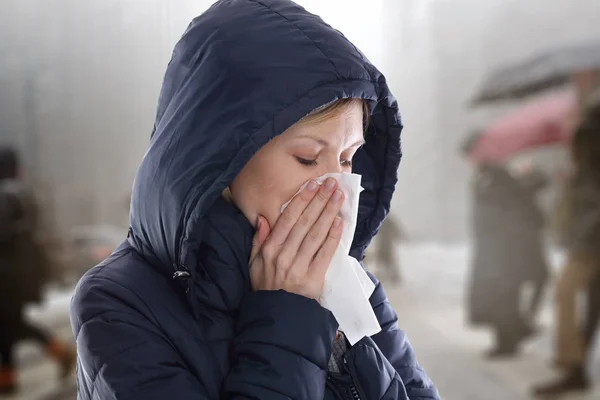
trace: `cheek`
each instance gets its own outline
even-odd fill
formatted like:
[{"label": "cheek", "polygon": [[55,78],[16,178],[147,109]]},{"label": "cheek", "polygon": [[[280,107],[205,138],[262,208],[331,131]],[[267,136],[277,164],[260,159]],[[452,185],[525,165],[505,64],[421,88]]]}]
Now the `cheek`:
[{"label": "cheek", "polygon": [[290,200],[298,190],[311,176],[304,171],[302,167],[293,164],[298,164],[295,160],[291,162],[278,163],[276,168],[272,163],[265,165],[265,169],[261,181],[261,193],[259,194],[260,202],[258,206],[258,212],[266,217],[272,227],[280,215],[280,210],[283,204]]},{"label": "cheek", "polygon": [[231,185],[234,200],[237,205],[251,222],[255,221],[258,215],[263,215],[268,221],[272,228],[280,215],[281,206],[291,198],[306,181],[320,175],[315,173],[319,172],[300,165],[294,158],[287,154],[275,154],[271,153],[267,156],[259,155],[250,161]]}]

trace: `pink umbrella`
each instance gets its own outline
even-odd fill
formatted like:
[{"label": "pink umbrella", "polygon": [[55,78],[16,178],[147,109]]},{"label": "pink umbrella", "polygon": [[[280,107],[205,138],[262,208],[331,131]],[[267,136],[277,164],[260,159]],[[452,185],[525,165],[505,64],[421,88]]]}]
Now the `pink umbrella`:
[{"label": "pink umbrella", "polygon": [[471,159],[476,162],[504,162],[521,152],[546,145],[569,142],[570,136],[569,121],[576,111],[577,106],[575,96],[571,93],[562,93],[546,97],[526,105],[492,123],[476,140],[469,153]]}]

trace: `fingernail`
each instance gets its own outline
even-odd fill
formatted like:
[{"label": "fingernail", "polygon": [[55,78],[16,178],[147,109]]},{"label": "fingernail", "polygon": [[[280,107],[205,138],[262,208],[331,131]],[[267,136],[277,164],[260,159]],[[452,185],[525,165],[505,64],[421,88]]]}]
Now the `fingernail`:
[{"label": "fingernail", "polygon": [[260,229],[262,223],[262,220],[259,216],[258,218],[257,226],[257,230],[261,230]]},{"label": "fingernail", "polygon": [[330,178],[329,177],[326,181],[325,185],[326,189],[331,190],[334,188],[336,183],[334,179]]},{"label": "fingernail", "polygon": [[313,192],[319,187],[318,183],[313,180],[311,180],[307,186],[308,191]]},{"label": "fingernail", "polygon": [[342,197],[343,196],[343,192],[340,190],[336,190],[332,197],[332,198],[334,202],[338,202]]},{"label": "fingernail", "polygon": [[340,217],[336,217],[334,220],[333,225],[334,228],[338,228],[340,225],[342,221]]}]

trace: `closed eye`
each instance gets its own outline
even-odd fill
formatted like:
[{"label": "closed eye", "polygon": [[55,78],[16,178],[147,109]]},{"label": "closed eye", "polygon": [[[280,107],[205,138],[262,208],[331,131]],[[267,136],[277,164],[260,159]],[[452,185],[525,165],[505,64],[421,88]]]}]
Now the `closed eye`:
[{"label": "closed eye", "polygon": [[312,160],[306,159],[300,157],[296,157],[297,161],[301,164],[307,166],[315,166],[317,165],[317,161],[316,160]]},{"label": "closed eye", "polygon": [[[300,157],[296,157],[297,161],[301,164],[305,166],[310,166],[310,167],[318,165],[317,164],[317,160],[305,159]],[[348,168],[352,168],[352,160],[342,159],[340,161],[340,165],[343,167]]]}]

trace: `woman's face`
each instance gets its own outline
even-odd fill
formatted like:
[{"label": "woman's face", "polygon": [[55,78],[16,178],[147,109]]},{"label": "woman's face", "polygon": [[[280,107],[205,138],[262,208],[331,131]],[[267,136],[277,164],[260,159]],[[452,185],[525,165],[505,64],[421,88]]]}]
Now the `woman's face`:
[{"label": "woman's face", "polygon": [[251,224],[255,225],[259,215],[264,216],[272,228],[280,214],[280,209],[297,191],[307,181],[327,173],[350,173],[352,169],[352,159],[355,153],[363,143],[363,119],[362,102],[353,101],[328,118],[309,122],[300,121],[262,147],[250,160],[230,185],[232,200],[244,214]]}]

